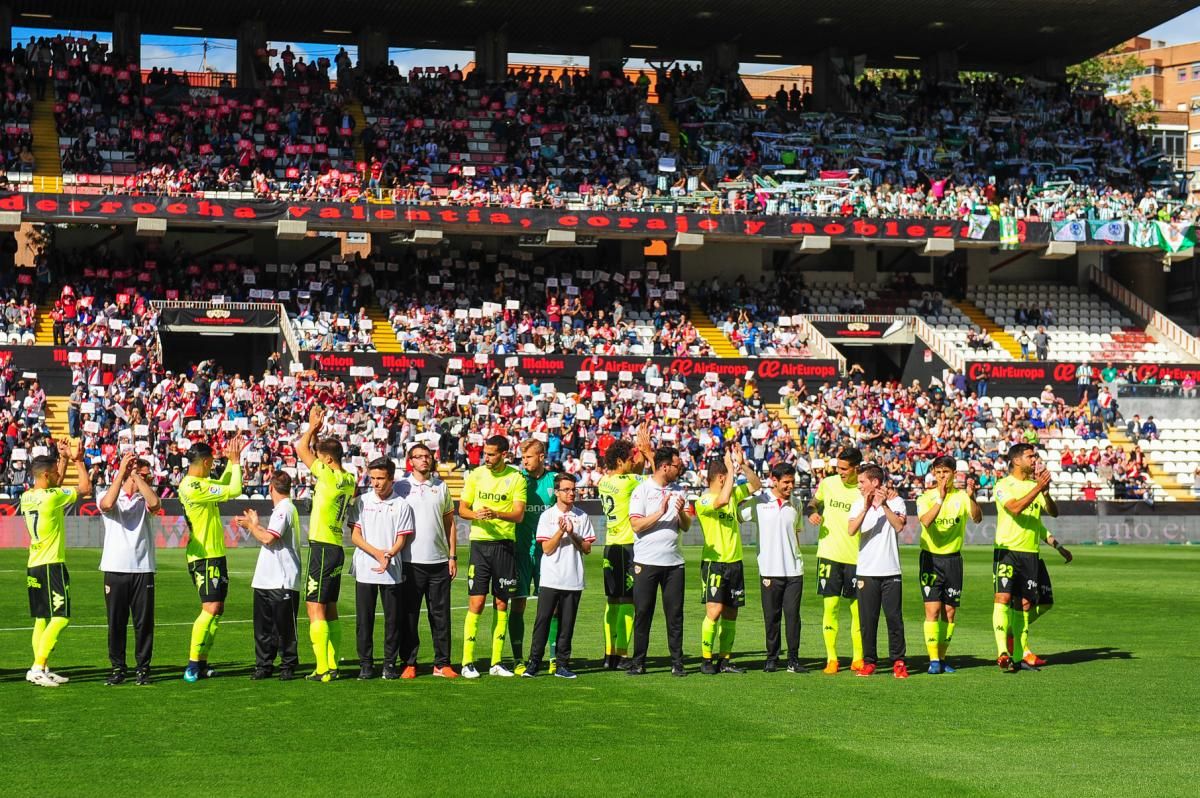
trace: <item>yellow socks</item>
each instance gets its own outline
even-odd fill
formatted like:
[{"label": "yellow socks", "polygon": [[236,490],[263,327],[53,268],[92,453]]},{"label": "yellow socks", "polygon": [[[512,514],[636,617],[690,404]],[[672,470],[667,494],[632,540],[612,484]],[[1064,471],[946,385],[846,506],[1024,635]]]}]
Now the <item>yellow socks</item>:
[{"label": "yellow socks", "polygon": [[465,666],[473,663],[475,656],[475,649],[477,633],[480,623],[481,615],[468,611],[466,615],[464,629],[463,659],[461,663]]},{"label": "yellow socks", "polygon": [[496,665],[501,663],[503,655],[503,649],[507,631],[508,615],[508,611],[496,609],[494,612],[494,619],[493,636],[491,658],[491,665]]},{"label": "yellow socks", "polygon": [[701,643],[701,650],[702,658],[711,660],[713,655],[713,648],[717,633],[717,621],[706,616],[705,616],[702,622]]},{"label": "yellow socks", "polygon": [[329,622],[322,620],[312,620],[310,624],[310,639],[313,649],[316,663],[315,668],[315,673],[326,673],[330,667],[328,658],[329,652],[330,633]]},{"label": "yellow socks", "polygon": [[56,646],[61,631],[66,628],[70,619],[62,617],[54,617],[49,619],[39,638],[37,647],[34,653],[34,664],[44,668],[50,655]]},{"label": "yellow socks", "polygon": [[838,612],[839,596],[826,596],[823,602],[823,635],[828,662],[837,660],[837,654],[836,645],[839,628]]}]

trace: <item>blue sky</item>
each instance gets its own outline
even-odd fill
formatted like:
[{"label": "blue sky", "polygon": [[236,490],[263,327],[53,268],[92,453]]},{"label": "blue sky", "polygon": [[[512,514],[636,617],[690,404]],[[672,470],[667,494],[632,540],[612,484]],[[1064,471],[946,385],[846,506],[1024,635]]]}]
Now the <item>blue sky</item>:
[{"label": "blue sky", "polygon": [[[205,53],[205,40],[197,37],[144,36],[141,60],[144,66],[172,67],[177,70],[199,71],[203,62],[216,72],[231,72],[235,70],[235,41],[219,39],[208,40],[208,49]],[[462,51],[393,49],[389,55],[405,73],[413,66],[435,66],[467,63],[472,57],[472,53]],[[1145,33],[1148,37],[1174,44],[1200,40],[1200,8],[1196,8]],[[337,50],[337,45],[291,43],[293,51],[306,60],[322,56],[332,59]],[[552,56],[512,54],[510,58],[515,61],[560,65],[568,62],[564,56]],[[14,41],[24,41],[42,31],[19,27],[13,27]],[[780,68],[780,64],[743,64],[743,72],[754,72]],[[349,41],[345,44],[352,58],[356,58],[356,48]],[[100,41],[111,41],[111,33],[97,32]],[[631,60],[628,65],[639,69],[645,62]],[[91,36],[91,31],[69,31],[74,35]],[[586,64],[586,57],[578,57],[574,63]],[[283,48],[284,43],[271,43],[271,47]]]}]

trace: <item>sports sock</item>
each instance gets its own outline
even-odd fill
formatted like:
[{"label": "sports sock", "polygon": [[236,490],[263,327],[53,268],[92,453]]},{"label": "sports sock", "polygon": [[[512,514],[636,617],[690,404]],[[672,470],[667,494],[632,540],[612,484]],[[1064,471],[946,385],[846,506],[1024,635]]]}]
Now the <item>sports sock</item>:
[{"label": "sports sock", "polygon": [[198,661],[204,659],[205,646],[212,620],[214,616],[202,609],[193,624],[190,641],[189,661]]},{"label": "sports sock", "polygon": [[713,653],[713,647],[717,632],[717,622],[706,615],[702,622],[701,641],[701,653],[703,658],[711,660]]},{"label": "sports sock", "polygon": [[1011,627],[1011,618],[1007,604],[994,603],[993,608],[993,629],[997,645],[998,655],[1002,655],[1008,653],[1007,635]]},{"label": "sports sock", "polygon": [[839,596],[826,596],[823,602],[823,634],[828,661],[835,661],[837,657],[836,645],[839,628],[838,614]]},{"label": "sports sock", "polygon": [[518,663],[523,662],[523,646],[525,626],[524,619],[524,612],[512,612],[509,614],[508,627],[508,636],[513,654],[514,661]]},{"label": "sports sock", "polygon": [[940,633],[941,643],[939,651],[942,659],[944,659],[948,650],[951,641],[953,636],[955,625],[954,621],[940,621]]},{"label": "sports sock", "polygon": [[941,657],[940,648],[940,622],[927,620],[923,624],[923,628],[925,643],[929,659],[932,661],[940,661]]},{"label": "sports sock", "polygon": [[45,618],[36,618],[34,622],[32,637],[32,649],[35,655],[39,646],[40,639],[45,630],[49,620]]},{"label": "sports sock", "polygon": [[850,601],[851,629],[851,640],[853,656],[852,658],[854,662],[862,661],[863,657],[863,649],[860,622],[859,606],[857,599]]},{"label": "sports sock", "polygon": [[728,658],[731,654],[736,634],[736,619],[723,618],[720,623],[719,638],[719,653],[722,658]]},{"label": "sports sock", "polygon": [[46,667],[47,660],[57,644],[61,631],[67,627],[70,622],[68,618],[60,617],[54,617],[49,619],[40,637],[37,649],[34,654],[34,666]]},{"label": "sports sock", "polygon": [[215,641],[215,637],[217,632],[220,620],[222,616],[218,614],[213,614],[204,639],[203,648],[203,654],[201,659],[206,661]]},{"label": "sports sock", "polygon": [[603,620],[605,648],[605,655],[610,656],[615,652],[617,645],[617,627],[620,617],[620,605],[607,603]]},{"label": "sports sock", "polygon": [[625,655],[628,651],[632,638],[635,614],[635,610],[633,604],[622,604],[620,632],[616,654]]},{"label": "sports sock", "polygon": [[1030,622],[1030,617],[1031,613],[1028,611],[1013,609],[1013,618],[1014,654],[1015,657],[1020,650],[1022,656],[1031,653],[1028,640],[1028,629]]},{"label": "sports sock", "polygon": [[494,619],[492,649],[491,654],[491,665],[494,666],[502,662],[503,650],[506,634],[509,614],[507,610],[496,609],[494,612]]},{"label": "sports sock", "polygon": [[463,656],[462,665],[465,666],[473,663],[475,656],[476,637],[482,615],[468,611],[465,618],[464,633]]},{"label": "sports sock", "polygon": [[1030,610],[1030,624],[1038,620],[1046,614],[1051,611],[1054,605],[1050,604],[1037,604]]},{"label": "sports sock", "polygon": [[329,640],[329,622],[323,620],[311,620],[310,625],[310,639],[313,649],[316,663],[315,672],[324,673],[329,670],[328,656]]},{"label": "sports sock", "polygon": [[328,628],[327,665],[330,670],[337,670],[339,663],[338,651],[340,647],[341,637],[341,627],[339,619],[327,620]]},{"label": "sports sock", "polygon": [[549,625],[548,640],[549,659],[553,661],[556,657],[557,643],[557,636],[559,624],[559,620],[557,616],[552,617]]}]

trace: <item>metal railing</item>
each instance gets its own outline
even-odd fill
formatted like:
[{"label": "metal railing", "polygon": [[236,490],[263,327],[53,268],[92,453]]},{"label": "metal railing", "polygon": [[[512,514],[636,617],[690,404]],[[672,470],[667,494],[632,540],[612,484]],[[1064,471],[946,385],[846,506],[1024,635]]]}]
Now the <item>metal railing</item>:
[{"label": "metal railing", "polygon": [[[893,323],[898,320],[902,320],[912,333],[926,342],[952,369],[959,370],[965,368],[965,358],[960,352],[919,316],[911,315],[881,314],[804,314],[804,318],[809,321],[848,323],[852,322],[873,323]],[[845,358],[838,355],[840,361],[844,372]],[[816,334],[832,349],[832,345],[818,333]]]},{"label": "metal railing", "polygon": [[1120,283],[1110,275],[1101,271],[1097,266],[1091,266],[1089,274],[1091,282],[1114,301],[1142,320],[1158,334],[1195,360],[1200,360],[1200,341]]},{"label": "metal railing", "polygon": [[833,344],[811,324],[808,315],[792,316],[792,324],[807,340],[809,350],[823,358],[837,360],[840,374],[845,375],[847,366],[845,356],[841,354]]}]

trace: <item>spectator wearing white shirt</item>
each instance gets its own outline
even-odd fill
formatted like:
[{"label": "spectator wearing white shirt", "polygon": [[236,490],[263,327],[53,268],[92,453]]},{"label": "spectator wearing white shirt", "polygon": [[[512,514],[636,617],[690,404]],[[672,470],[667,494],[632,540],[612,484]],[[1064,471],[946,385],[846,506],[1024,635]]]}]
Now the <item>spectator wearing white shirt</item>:
[{"label": "spectator wearing white shirt", "polygon": [[150,485],[151,469],[149,462],[129,453],[122,460],[117,474],[98,503],[104,526],[104,540],[100,568],[104,575],[105,600],[108,624],[108,649],[112,671],[105,684],[118,685],[126,680],[127,625],[132,614],[135,638],[136,683],[141,686],[149,683],[154,634],[154,608],[155,545],[149,518],[160,510],[161,502]]},{"label": "spectator wearing white shirt", "polygon": [[630,499],[630,521],[635,535],[634,550],[634,652],[628,674],[634,676],[645,674],[645,662],[658,591],[661,590],[673,676],[686,676],[683,659],[684,560],[680,545],[680,535],[690,527],[691,521],[683,491],[676,483],[684,469],[678,450],[671,447],[661,447],[654,452],[654,473],[634,490]]},{"label": "spectator wearing white shirt", "polygon": [[872,464],[863,468],[858,477],[861,498],[854,502],[849,512],[848,531],[851,536],[858,535],[860,547],[857,570],[857,583],[864,665],[859,676],[871,676],[876,670],[879,615],[882,607],[887,623],[890,656],[895,678],[909,678],[905,662],[906,649],[903,624],[901,574],[897,535],[904,529],[906,508],[879,466]]},{"label": "spectator wearing white shirt", "polygon": [[252,581],[254,594],[253,613],[256,665],[251,678],[257,680],[270,678],[276,655],[280,658],[280,680],[292,680],[299,665],[298,652],[297,618],[300,604],[299,514],[291,499],[292,477],[286,472],[277,470],[270,480],[269,494],[273,504],[273,511],[266,527],[261,525],[256,511],[248,508],[237,520],[237,524],[248,531],[261,545]]},{"label": "spectator wearing white shirt", "polygon": [[402,588],[403,574],[401,553],[415,531],[413,507],[394,491],[395,462],[382,456],[368,463],[368,477],[372,489],[358,497],[355,505],[351,537],[355,547],[350,570],[356,581],[356,614],[357,644],[360,663],[359,680],[367,680],[375,677],[373,637],[377,602],[382,604],[384,617],[384,654],[383,679],[398,679],[401,674],[396,668],[402,630]]},{"label": "spectator wearing white shirt", "polygon": [[758,568],[761,581],[761,597],[766,633],[766,651],[765,672],[776,672],[781,645],[781,620],[786,624],[787,646],[787,670],[792,673],[807,672],[798,659],[801,629],[800,604],[803,591],[803,559],[799,549],[799,534],[804,526],[803,506],[793,494],[796,480],[796,469],[788,463],[779,463],[771,469],[772,486],[760,491],[742,504],[742,519],[756,524],[758,537]]},{"label": "spectator wearing white shirt", "polygon": [[555,503],[540,514],[535,538],[542,549],[538,598],[538,610],[532,637],[529,662],[523,676],[532,677],[537,676],[548,639],[552,620],[558,617],[554,676],[573,680],[577,676],[570,668],[573,631],[585,582],[583,556],[590,554],[596,536],[588,515],[574,505],[576,492],[576,477],[561,473],[554,478]]}]

